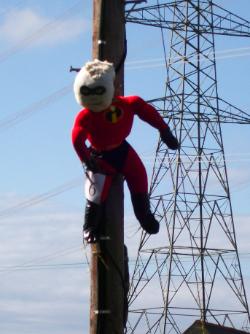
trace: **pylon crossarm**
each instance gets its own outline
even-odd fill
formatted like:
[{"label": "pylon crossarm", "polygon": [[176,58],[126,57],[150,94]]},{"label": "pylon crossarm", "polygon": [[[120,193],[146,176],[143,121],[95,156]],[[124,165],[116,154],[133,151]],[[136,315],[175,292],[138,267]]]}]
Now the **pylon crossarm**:
[{"label": "pylon crossarm", "polygon": [[250,37],[250,22],[247,20],[238,16],[216,4],[213,4],[214,10],[214,14],[213,12],[214,18],[214,34],[227,35],[231,36],[235,36]]},{"label": "pylon crossarm", "polygon": [[[197,31],[201,33],[205,33],[221,35],[235,36],[250,37],[250,22],[216,4],[212,3],[213,9],[213,25],[209,24],[207,17],[211,15],[210,4],[205,3],[205,5],[200,12],[203,18],[204,22],[198,25],[196,22],[192,22],[192,24],[188,21],[180,18],[183,14],[180,10],[177,14],[176,7],[176,3],[180,6],[185,6],[186,1],[182,0],[158,5],[138,8],[129,12],[126,18],[127,22],[163,28],[178,31],[178,30]],[[179,15],[180,19],[173,21],[168,19],[175,9],[175,15]],[[189,3],[193,6],[195,4]]]},{"label": "pylon crossarm", "polygon": [[[222,123],[250,124],[250,114],[235,106],[221,98],[212,96],[203,96],[204,104],[202,100],[200,105],[207,106],[206,110],[202,114],[201,122],[203,121],[216,122],[220,121]],[[170,102],[172,99],[176,99],[180,101],[181,95],[180,93],[179,96],[168,96],[154,99],[147,101],[150,103],[160,112],[162,116],[168,119],[179,119],[183,116],[183,120],[194,120],[197,116],[195,112],[189,110],[189,104],[186,102],[185,110],[181,111],[179,106],[175,109],[177,110],[173,110]],[[185,101],[193,96],[184,95]],[[217,99],[219,103],[219,108],[218,110],[215,104]],[[197,101],[193,101],[193,105],[197,103]],[[181,114],[184,113],[184,115]]]},{"label": "pylon crossarm", "polygon": [[229,123],[246,124],[250,124],[250,114],[247,113],[235,106],[227,102],[221,98],[218,98],[219,102],[219,109],[220,121],[223,123]]}]

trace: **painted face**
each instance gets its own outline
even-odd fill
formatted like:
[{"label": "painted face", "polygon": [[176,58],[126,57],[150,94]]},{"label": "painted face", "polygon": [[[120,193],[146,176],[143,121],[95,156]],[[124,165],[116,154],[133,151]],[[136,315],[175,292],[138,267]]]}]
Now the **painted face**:
[{"label": "painted face", "polygon": [[91,77],[89,73],[83,70],[81,70],[78,74],[75,81],[74,86],[75,97],[76,97],[78,103],[82,106],[89,109],[94,112],[100,112],[107,108],[111,105],[114,95],[114,77],[113,73],[108,72],[101,75],[97,77]]},{"label": "painted face", "polygon": [[100,80],[103,78],[101,78],[93,84],[89,85],[87,85],[83,84],[80,88],[80,92],[82,104],[84,107],[89,109],[95,112],[99,112],[107,108],[111,105],[114,95],[114,85],[113,80],[109,82],[106,80]]}]

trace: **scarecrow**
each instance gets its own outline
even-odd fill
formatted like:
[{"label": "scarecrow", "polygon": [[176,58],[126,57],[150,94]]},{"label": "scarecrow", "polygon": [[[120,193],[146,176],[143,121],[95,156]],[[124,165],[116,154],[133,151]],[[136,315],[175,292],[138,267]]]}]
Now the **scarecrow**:
[{"label": "scarecrow", "polygon": [[77,74],[74,84],[74,92],[77,102],[84,108],[80,111],[75,120],[72,132],[72,139],[74,147],[81,161],[86,167],[86,181],[85,186],[86,202],[84,226],[83,225],[84,239],[90,243],[97,241],[104,204],[109,192],[113,176],[118,173],[123,175],[130,191],[134,213],[142,228],[149,234],[156,234],[159,230],[159,224],[151,211],[148,190],[148,182],[145,168],[140,158],[134,149],[126,140],[131,131],[135,115],[158,130],[162,141],[167,145],[169,149],[176,150],[179,146],[178,140],[173,135],[169,127],[154,107],[147,103],[141,98],[137,96],[115,96],[115,90],[114,86],[115,72],[113,64],[106,61],[94,60],[85,64]]}]

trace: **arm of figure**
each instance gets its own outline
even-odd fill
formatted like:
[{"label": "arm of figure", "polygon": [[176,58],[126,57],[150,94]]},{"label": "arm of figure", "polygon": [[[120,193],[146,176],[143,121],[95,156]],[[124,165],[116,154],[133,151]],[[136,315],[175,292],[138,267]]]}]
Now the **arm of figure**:
[{"label": "arm of figure", "polygon": [[90,151],[86,144],[87,134],[86,123],[83,112],[80,112],[77,116],[74,123],[72,131],[72,142],[76,152],[82,163],[86,163],[90,158]]},{"label": "arm of figure", "polygon": [[138,116],[141,119],[160,131],[160,132],[166,129],[167,128],[169,128],[167,124],[166,124],[164,120],[155,108],[141,98],[137,96],[133,96],[133,104],[135,112]]},{"label": "arm of figure", "polygon": [[139,97],[134,95],[133,99],[134,99],[135,114],[137,114],[139,118],[146,122],[155,128],[159,130],[161,138],[162,141],[171,149],[175,150],[179,148],[179,144],[177,139],[172,133],[169,127],[165,122],[164,120],[158,112],[153,106],[149,104]]}]

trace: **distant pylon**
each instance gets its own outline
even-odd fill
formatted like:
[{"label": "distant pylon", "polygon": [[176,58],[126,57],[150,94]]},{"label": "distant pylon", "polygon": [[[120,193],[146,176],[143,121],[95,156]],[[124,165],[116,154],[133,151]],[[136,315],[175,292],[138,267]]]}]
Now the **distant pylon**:
[{"label": "distant pylon", "polygon": [[195,320],[249,330],[249,309],[245,291],[237,246],[221,128],[221,123],[231,123],[250,124],[250,115],[237,108],[218,97],[214,38],[216,34],[234,36],[250,37],[250,23],[208,0],[178,0],[162,3],[158,0],[156,5],[131,10],[127,16],[127,22],[142,24],[161,28],[164,36],[164,29],[171,29],[170,56],[166,57],[167,73],[166,96],[151,101],[168,120],[171,128],[175,130],[181,144],[180,152],[168,151],[165,145],[159,142],[156,152],[151,183],[151,197],[156,215],[161,222],[161,230],[159,236],[150,237],[142,234],[136,262],[131,278],[130,301],[130,312],[127,333],[181,333]]}]

